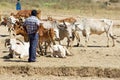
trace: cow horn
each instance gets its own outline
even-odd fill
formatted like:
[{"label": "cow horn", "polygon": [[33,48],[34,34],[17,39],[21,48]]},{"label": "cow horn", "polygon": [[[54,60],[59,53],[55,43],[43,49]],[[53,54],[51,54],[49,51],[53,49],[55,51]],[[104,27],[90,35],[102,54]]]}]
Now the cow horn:
[{"label": "cow horn", "polygon": [[64,26],[65,24],[65,28],[67,28],[67,26],[64,20],[63,21]]},{"label": "cow horn", "polygon": [[20,41],[24,46],[24,42],[21,40],[17,38],[16,40]]}]

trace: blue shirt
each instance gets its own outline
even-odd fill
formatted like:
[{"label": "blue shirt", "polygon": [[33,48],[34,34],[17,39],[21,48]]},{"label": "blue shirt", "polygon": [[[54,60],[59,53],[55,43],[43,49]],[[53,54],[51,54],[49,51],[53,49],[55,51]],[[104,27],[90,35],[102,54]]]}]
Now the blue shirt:
[{"label": "blue shirt", "polygon": [[20,2],[17,2],[16,6],[16,10],[21,10],[21,6]]},{"label": "blue shirt", "polygon": [[25,20],[24,24],[23,24],[26,29],[28,34],[36,33],[37,30],[40,24],[40,20],[35,16],[31,16]]}]

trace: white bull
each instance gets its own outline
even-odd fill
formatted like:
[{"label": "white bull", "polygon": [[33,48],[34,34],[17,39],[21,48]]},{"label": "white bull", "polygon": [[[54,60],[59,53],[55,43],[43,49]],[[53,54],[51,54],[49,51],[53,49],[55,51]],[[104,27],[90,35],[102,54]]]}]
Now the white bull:
[{"label": "white bull", "polygon": [[113,25],[113,21],[108,19],[87,19],[85,18],[80,21],[78,21],[74,24],[76,25],[75,30],[78,31],[82,31],[83,36],[87,37],[86,38],[85,43],[87,44],[85,45],[87,48],[88,39],[89,41],[89,36],[92,34],[98,34],[99,35],[105,32],[107,37],[107,47],[109,47],[109,38],[112,38],[113,44],[112,46],[115,46],[115,37],[113,36],[112,29]]},{"label": "white bull", "polygon": [[5,46],[9,48],[9,53],[10,51],[9,57],[11,58],[15,57],[19,56],[17,57],[22,58],[29,55],[29,42],[24,42],[18,39],[13,38],[11,39],[6,39],[5,44]]},{"label": "white bull", "polygon": [[18,41],[15,39],[10,39],[10,53],[12,50],[13,53],[12,54],[16,56],[17,55],[20,57],[18,58],[22,58],[29,55],[29,42],[24,42]]}]

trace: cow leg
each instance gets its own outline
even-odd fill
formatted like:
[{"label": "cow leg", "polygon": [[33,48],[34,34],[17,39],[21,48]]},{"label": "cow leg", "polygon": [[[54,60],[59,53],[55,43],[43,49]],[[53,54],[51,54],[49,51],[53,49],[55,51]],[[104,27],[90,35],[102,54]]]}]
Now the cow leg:
[{"label": "cow leg", "polygon": [[50,52],[52,47],[51,46],[51,42],[45,42],[48,44],[45,44],[45,55],[47,55],[47,51],[50,50]]},{"label": "cow leg", "polygon": [[[77,41],[78,39],[77,38],[77,36],[75,30],[73,33],[72,31],[72,44],[71,44],[72,46],[76,36]],[[79,44],[78,41],[77,43],[76,47],[77,46],[78,48]]]},{"label": "cow leg", "polygon": [[113,43],[112,47],[116,46],[115,45],[115,39],[112,38]]},{"label": "cow leg", "polygon": [[67,37],[67,49],[70,45],[70,38]]},{"label": "cow leg", "polygon": [[108,35],[112,38],[113,43],[112,47],[116,46],[115,45],[115,40],[116,38],[111,34]]},{"label": "cow leg", "polygon": [[88,43],[87,36],[85,42],[85,47],[87,47],[87,41]]},{"label": "cow leg", "polygon": [[59,43],[61,46],[61,41],[59,39]]},{"label": "cow leg", "polygon": [[42,44],[39,45],[39,46],[39,48],[42,56],[43,54],[44,56],[43,52],[42,48],[43,49]]},{"label": "cow leg", "polygon": [[47,44],[46,43],[48,42],[45,42],[45,55],[47,55]]},{"label": "cow leg", "polygon": [[107,47],[109,47],[109,35],[110,34],[106,33],[107,37]]},{"label": "cow leg", "polygon": [[80,36],[78,32],[75,32],[75,36],[77,40],[77,45],[76,46],[78,47],[80,43]]},{"label": "cow leg", "polygon": [[75,40],[76,32],[74,32],[76,31],[72,32],[72,41],[74,41]]},{"label": "cow leg", "polygon": [[85,41],[85,46],[86,48],[89,40],[89,34],[86,34]]},{"label": "cow leg", "polygon": [[36,48],[37,54],[41,55],[40,54],[40,44],[38,42],[37,50]]}]

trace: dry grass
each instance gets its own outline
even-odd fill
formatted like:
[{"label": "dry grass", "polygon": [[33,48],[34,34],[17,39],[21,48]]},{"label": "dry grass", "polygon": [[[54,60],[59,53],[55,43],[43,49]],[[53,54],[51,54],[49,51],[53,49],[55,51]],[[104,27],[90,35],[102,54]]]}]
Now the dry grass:
[{"label": "dry grass", "polygon": [[[71,16],[78,17],[76,16],[84,17],[88,17],[103,18],[118,19],[120,19],[119,15],[120,13],[120,12],[119,8],[115,9],[107,8],[104,3],[93,3],[89,0],[76,0],[72,1],[68,0],[38,0],[34,1],[34,5],[33,2],[33,0],[21,0],[22,8],[23,9],[41,9],[42,11],[42,16],[52,15],[53,16]],[[1,13],[4,15],[10,14],[10,12],[14,12],[15,10],[15,8],[16,0],[1,0],[0,5],[1,9]]]}]

